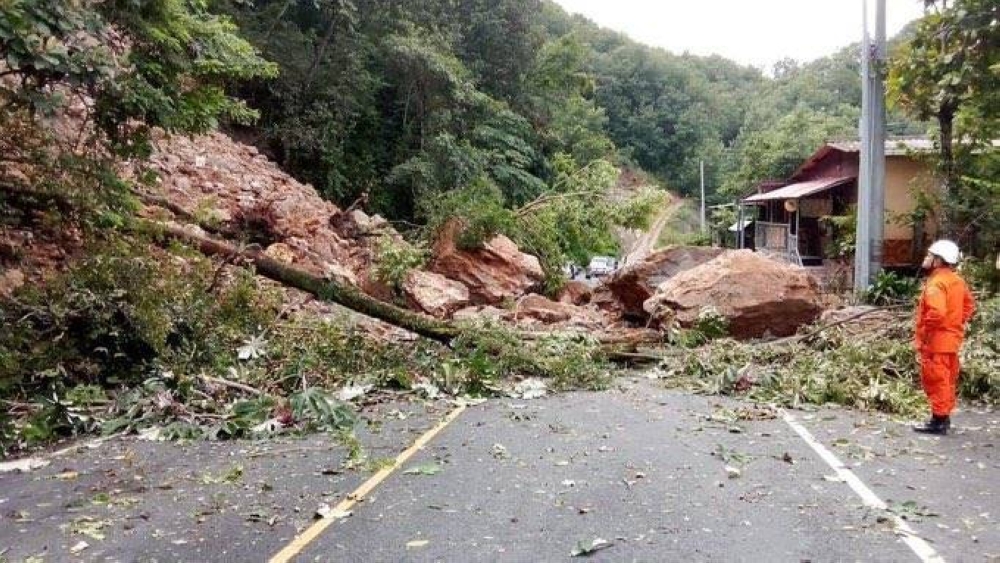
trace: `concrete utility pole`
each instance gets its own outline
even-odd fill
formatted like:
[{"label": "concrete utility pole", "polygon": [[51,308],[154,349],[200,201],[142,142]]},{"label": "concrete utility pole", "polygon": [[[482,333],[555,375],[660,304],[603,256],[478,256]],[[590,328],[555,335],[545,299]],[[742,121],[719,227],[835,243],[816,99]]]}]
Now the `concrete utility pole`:
[{"label": "concrete utility pole", "polygon": [[876,26],[874,43],[868,33],[868,1],[863,0],[862,85],[862,112],[859,130],[861,143],[858,188],[858,205],[855,268],[855,291],[866,290],[882,267],[884,217],[885,147],[885,105],[884,74],[886,66],[886,39],[885,0],[876,0]]},{"label": "concrete utility pole", "polygon": [[706,216],[705,180],[704,171],[704,161],[700,160],[700,195],[701,199],[700,218],[701,232],[705,233],[707,229]]}]

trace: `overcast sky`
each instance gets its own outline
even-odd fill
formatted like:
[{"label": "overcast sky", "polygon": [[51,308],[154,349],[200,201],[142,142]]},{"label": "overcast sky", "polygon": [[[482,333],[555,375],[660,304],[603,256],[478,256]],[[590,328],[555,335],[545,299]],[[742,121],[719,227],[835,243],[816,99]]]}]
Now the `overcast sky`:
[{"label": "overcast sky", "polygon": [[[786,57],[806,61],[830,54],[850,43],[860,41],[862,34],[862,0],[555,0],[568,11],[582,14],[604,27],[624,32],[635,40],[680,54],[686,51],[701,55],[718,54],[741,63],[769,69],[777,61]],[[907,23],[922,15],[922,0],[887,0],[887,33],[890,38]],[[869,0],[869,7],[873,14],[875,0]]]}]

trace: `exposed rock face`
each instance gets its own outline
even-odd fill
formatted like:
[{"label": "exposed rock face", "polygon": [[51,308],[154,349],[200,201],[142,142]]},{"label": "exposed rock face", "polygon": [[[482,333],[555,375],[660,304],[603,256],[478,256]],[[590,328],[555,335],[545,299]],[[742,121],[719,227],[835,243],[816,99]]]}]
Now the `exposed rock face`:
[{"label": "exposed rock face", "polygon": [[206,208],[223,230],[247,238],[268,248],[268,254],[281,261],[292,263],[313,273],[360,284],[365,291],[376,293],[369,283],[372,258],[371,237],[359,237],[359,233],[371,234],[373,230],[384,230],[392,236],[399,236],[379,217],[370,217],[358,210],[343,212],[336,205],[323,199],[311,186],[298,182],[251,146],[242,144],[221,133],[191,137],[178,135],[168,137],[158,132],[155,141],[155,151],[148,162],[160,178],[160,195],[194,215],[204,215]]},{"label": "exposed rock face", "polygon": [[437,317],[442,318],[469,304],[469,290],[462,284],[436,273],[417,270],[411,270],[405,279],[402,288],[404,294],[411,307]]},{"label": "exposed rock face", "polygon": [[705,263],[717,257],[726,250],[718,248],[706,247],[673,246],[654,252],[636,263],[627,265],[619,270],[604,282],[612,294],[621,304],[624,315],[635,318],[645,318],[646,314],[642,304],[653,295],[660,284],[679,273]]},{"label": "exposed rock face", "polygon": [[455,241],[461,226],[453,221],[444,227],[433,250],[434,257],[429,269],[446,277],[460,282],[468,287],[472,303],[497,305],[507,298],[518,298],[526,293],[543,279],[544,273],[537,258],[521,252],[513,241],[503,235],[499,235],[488,241],[480,249],[464,250],[458,248]]},{"label": "exposed rock face", "polygon": [[26,279],[24,273],[19,269],[11,268],[4,270],[0,270],[0,297],[9,297],[19,288],[25,284]]},{"label": "exposed rock face", "polygon": [[264,253],[271,258],[284,263],[292,263],[295,259],[295,253],[286,243],[274,243],[265,249]]},{"label": "exposed rock face", "polygon": [[583,282],[579,281],[568,281],[558,293],[557,300],[562,303],[566,303],[576,305],[584,305],[590,302],[593,292],[590,286]]},{"label": "exposed rock face", "polygon": [[694,268],[678,273],[659,286],[654,296],[645,302],[644,309],[657,322],[664,323],[675,317],[683,326],[692,326],[703,308],[712,306],[730,321],[730,335],[739,338],[755,338],[767,335],[784,336],[793,334],[802,325],[814,321],[822,311],[817,281],[804,269],[769,259],[748,250],[727,251],[715,259]]}]

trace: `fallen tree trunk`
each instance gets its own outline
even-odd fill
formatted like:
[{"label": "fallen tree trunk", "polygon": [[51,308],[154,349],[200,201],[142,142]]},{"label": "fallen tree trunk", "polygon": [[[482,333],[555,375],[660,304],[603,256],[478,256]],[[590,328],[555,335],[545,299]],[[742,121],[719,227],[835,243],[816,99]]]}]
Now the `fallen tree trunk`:
[{"label": "fallen tree trunk", "polygon": [[[253,264],[259,274],[278,282],[310,293],[321,299],[339,304],[350,309],[442,343],[448,344],[466,328],[404,309],[369,296],[354,286],[327,279],[271,258],[257,248],[240,249],[229,243],[194,231],[181,225],[147,220],[142,223],[155,233],[160,233],[193,246],[206,255],[226,257],[237,256]],[[607,349],[617,351],[632,349],[641,344],[659,343],[663,337],[654,330],[620,335],[606,334],[597,336],[598,342]],[[533,340],[552,335],[552,332],[518,332],[519,337],[525,340]]]},{"label": "fallen tree trunk", "polygon": [[250,248],[242,250],[229,243],[212,238],[175,224],[150,221],[143,221],[144,225],[154,232],[196,247],[201,252],[210,256],[238,256],[252,263],[259,274],[278,282],[310,293],[321,299],[336,303],[363,314],[403,328],[421,336],[447,344],[462,332],[457,326],[409,311],[369,296],[356,287],[321,277],[271,258],[258,249]]}]

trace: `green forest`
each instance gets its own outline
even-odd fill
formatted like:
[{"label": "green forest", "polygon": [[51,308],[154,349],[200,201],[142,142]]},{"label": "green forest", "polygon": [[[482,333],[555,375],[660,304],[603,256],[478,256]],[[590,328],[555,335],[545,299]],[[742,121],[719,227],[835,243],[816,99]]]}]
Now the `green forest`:
[{"label": "green forest", "polygon": [[[805,63],[788,58],[764,72],[718,57],[678,55],[644,45],[543,0],[388,2],[362,0],[318,2],[275,1],[221,3],[217,8],[230,15],[262,57],[279,65],[278,78],[245,82],[229,91],[261,113],[248,135],[293,173],[342,205],[363,198],[370,209],[400,221],[439,224],[434,213],[470,213],[440,203],[441,195],[471,189],[502,207],[515,208],[560,185],[569,172],[603,164],[643,171],[655,185],[686,197],[698,194],[700,161],[705,163],[709,203],[724,203],[752,192],[761,180],[784,178],[825,140],[856,138],[861,99],[859,43],[850,45],[826,57]],[[947,47],[953,54],[923,51],[917,45],[945,22],[935,20],[936,4],[923,28],[915,23],[890,40],[893,72],[887,127],[888,136],[939,135],[938,113],[926,107],[928,91],[918,103],[906,91],[914,57],[949,60],[950,67],[922,80],[958,80],[955,91],[967,87],[971,65],[988,68],[995,55],[986,50],[979,61],[964,60],[960,43]],[[993,127],[972,107],[956,108],[960,130],[946,129],[948,139],[964,135],[981,142]],[[577,261],[585,261],[587,252],[608,251],[607,244],[583,244],[563,243]],[[969,16],[955,24],[972,34],[988,25]],[[969,3],[968,13],[995,11],[988,3]],[[955,203],[966,210],[988,200],[976,197]],[[981,84],[961,95],[976,98],[989,90]],[[995,71],[987,70],[978,80],[995,80]],[[983,220],[957,210],[962,220]],[[502,225],[495,216],[486,223]]]},{"label": "green forest", "polygon": [[[200,435],[209,420],[211,437],[245,437],[275,410],[338,429],[350,418],[316,393],[343,384],[354,373],[370,373],[378,385],[406,387],[421,373],[483,395],[510,374],[549,375],[563,383],[600,382],[608,361],[596,339],[540,340],[530,346],[505,330],[465,333],[424,318],[432,341],[403,350],[337,324],[294,325],[274,290],[234,255],[211,261],[157,217],[142,213],[158,179],[145,165],[157,135],[195,135],[219,130],[255,148],[339,207],[382,214],[403,236],[378,252],[390,286],[422,263],[441,226],[457,218],[464,229],[459,246],[472,249],[501,232],[539,260],[550,297],[564,284],[563,265],[618,252],[615,228],[646,226],[669,193],[689,198],[699,191],[699,163],[704,162],[710,203],[732,202],[766,179],[784,178],[826,139],[856,137],[861,97],[858,44],[811,62],[784,61],[765,72],[718,57],[678,55],[641,44],[543,0],[49,0],[0,0],[0,235],[18,231],[22,245],[0,238],[0,279],[21,264],[38,241],[51,243],[54,270],[0,300],[0,423],[0,450],[13,451],[73,433],[122,431],[175,422],[173,436]],[[983,149],[1000,134],[1000,7],[992,0],[927,1],[928,13],[892,40],[888,79],[890,135],[933,135],[941,149],[932,157],[946,183],[939,204],[941,224],[977,257],[994,256],[1000,241],[1000,157]],[[309,279],[309,292],[324,300],[364,304],[369,312],[397,314],[398,292],[382,303],[326,280]],[[259,391],[237,402],[217,385],[226,376]],[[225,234],[199,211],[182,217],[212,235]],[[622,169],[639,178],[646,188],[617,194]],[[239,252],[255,246],[251,236],[233,243]]]},{"label": "green forest", "polygon": [[[569,15],[553,2],[533,0],[398,3],[373,1],[290,2],[281,0],[224,5],[247,39],[281,69],[277,79],[245,83],[231,91],[262,114],[250,135],[289,169],[337,201],[349,202],[366,193],[373,209],[393,218],[427,220],[422,201],[480,180],[496,187],[507,205],[521,205],[552,185],[562,167],[583,167],[597,160],[643,170],[666,188],[685,196],[697,193],[699,161],[705,160],[709,193],[720,201],[751,190],[760,179],[783,177],[825,139],[856,136],[860,92],[858,44],[809,64],[788,60],[776,65],[771,76],[720,57],[681,56],[645,46],[578,16]],[[924,134],[927,127],[897,111],[890,117],[892,134]]]}]

